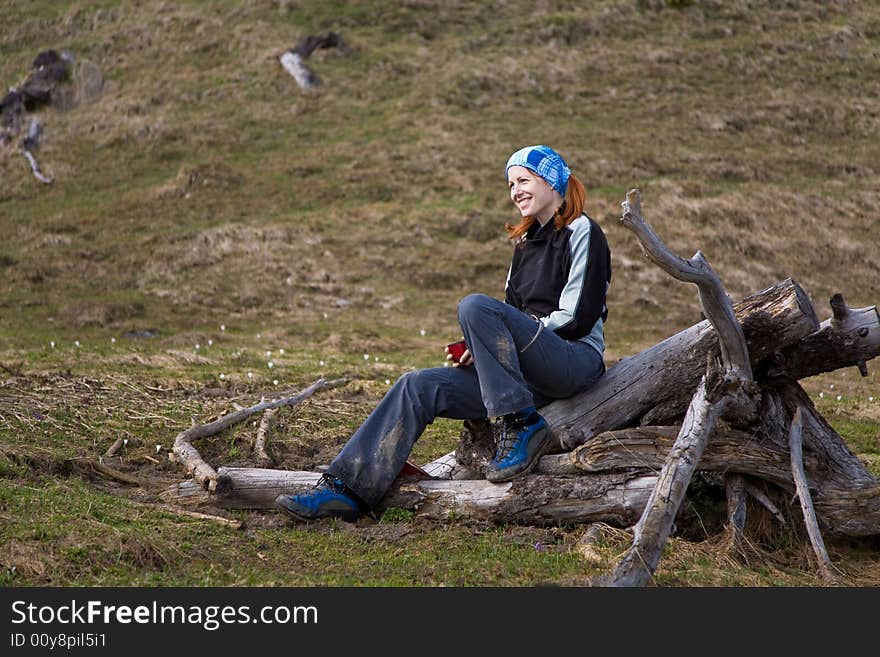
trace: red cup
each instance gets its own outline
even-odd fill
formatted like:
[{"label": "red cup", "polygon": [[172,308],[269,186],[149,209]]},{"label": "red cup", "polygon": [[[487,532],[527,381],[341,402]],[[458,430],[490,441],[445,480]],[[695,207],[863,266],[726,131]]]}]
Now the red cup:
[{"label": "red cup", "polygon": [[448,352],[451,356],[454,363],[459,363],[461,358],[466,350],[467,350],[467,346],[464,340],[461,340],[447,345]]}]

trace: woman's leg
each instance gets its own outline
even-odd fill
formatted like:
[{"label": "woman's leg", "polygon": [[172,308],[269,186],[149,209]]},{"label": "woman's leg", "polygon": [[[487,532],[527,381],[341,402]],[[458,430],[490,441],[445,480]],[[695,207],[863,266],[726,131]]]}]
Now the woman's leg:
[{"label": "woman's leg", "polygon": [[590,385],[604,370],[601,356],[589,345],[565,340],[543,327],[539,321],[500,301],[484,295],[470,295],[459,304],[459,319],[467,343],[473,355],[484,404],[490,416],[501,418],[496,427],[496,452],[486,469],[486,478],[493,482],[507,481],[532,469],[546,449],[550,438],[546,422],[535,407],[555,398],[568,397]]},{"label": "woman's leg", "polygon": [[482,399],[489,417],[498,417],[543,404],[553,399],[569,397],[588,387],[600,376],[604,369],[601,355],[585,343],[564,340],[530,316],[501,301],[485,295],[475,294],[465,297],[459,305],[459,321],[477,370]]},{"label": "woman's leg", "polygon": [[410,372],[401,376],[332,462],[327,472],[341,480],[371,508],[377,504],[399,474],[415,442],[436,417],[447,417],[457,419],[474,419],[486,417],[486,410],[482,403],[477,375],[473,367],[438,367]]}]

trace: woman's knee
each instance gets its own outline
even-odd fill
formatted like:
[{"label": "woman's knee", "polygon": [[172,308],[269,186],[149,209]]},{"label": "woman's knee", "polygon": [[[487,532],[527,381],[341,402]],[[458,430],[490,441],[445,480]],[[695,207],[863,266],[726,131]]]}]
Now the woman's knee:
[{"label": "woman's knee", "polygon": [[444,383],[433,368],[409,371],[405,373],[398,378],[396,385],[403,389],[406,394],[412,397],[418,397],[423,396],[427,392],[431,392],[435,390]]},{"label": "woman's knee", "polygon": [[466,296],[459,302],[458,309],[458,316],[460,321],[466,318],[473,317],[477,315],[492,311],[499,301],[485,294],[474,293]]}]

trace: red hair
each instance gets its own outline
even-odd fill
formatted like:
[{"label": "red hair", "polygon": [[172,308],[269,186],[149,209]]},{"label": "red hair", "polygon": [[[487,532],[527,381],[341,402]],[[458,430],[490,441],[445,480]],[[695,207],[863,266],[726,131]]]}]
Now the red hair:
[{"label": "red hair", "polygon": [[[553,219],[556,231],[569,224],[583,213],[586,197],[586,191],[583,184],[575,175],[571,174],[568,180],[566,193],[563,203],[554,214]],[[527,216],[522,218],[521,222],[515,226],[504,224],[511,240],[519,240],[537,220],[535,217]]]}]

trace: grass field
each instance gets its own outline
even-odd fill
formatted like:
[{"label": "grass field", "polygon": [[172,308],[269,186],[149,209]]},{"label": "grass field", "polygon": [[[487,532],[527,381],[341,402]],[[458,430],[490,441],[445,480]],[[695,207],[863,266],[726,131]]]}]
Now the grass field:
[{"label": "grass field", "polygon": [[[821,320],[830,316],[829,297],[839,291],[854,308],[880,301],[880,172],[878,168],[880,11],[874,2],[792,0],[788,2],[633,0],[574,2],[357,1],[63,2],[12,0],[0,4],[0,80],[7,88],[23,81],[36,54],[52,47],[75,55],[70,108],[38,110],[46,130],[36,156],[55,184],[39,184],[15,145],[0,146],[0,504],[0,583],[7,585],[581,585],[614,563],[627,544],[626,533],[612,529],[592,561],[574,549],[585,528],[490,526],[453,519],[437,524],[400,512],[349,524],[290,525],[275,513],[228,513],[245,524],[236,530],[157,509],[157,493],[183,476],[166,457],[176,434],[191,424],[326,377],[350,377],[348,386],[318,394],[294,411],[280,413],[270,446],[280,468],[309,469],[327,463],[396,378],[408,370],[443,363],[442,346],[458,336],[455,305],[469,291],[501,296],[511,250],[502,226],[517,215],[507,196],[502,164],[520,146],[545,142],[561,152],[588,188],[587,210],[606,231],[613,252],[607,362],[631,355],[700,320],[698,296],[648,262],[617,218],[626,189],[641,188],[645,217],[675,252],[687,257],[701,249],[736,300],[791,276],[810,294]],[[656,577],[658,586],[813,586],[819,583],[806,538],[797,528],[774,529],[748,564],[731,561],[716,549],[712,506],[693,497],[688,531],[673,537]],[[880,474],[880,380],[869,362],[869,377],[842,370],[802,382],[822,412],[875,474]],[[337,31],[351,48],[317,50],[308,61],[323,84],[302,92],[277,59],[302,37]],[[880,585],[877,542],[830,543],[832,560],[852,586]],[[198,444],[207,460],[218,465],[251,464],[255,427],[247,423]],[[412,459],[424,463],[456,447],[460,424],[438,420],[418,443]],[[108,480],[86,467],[120,437],[128,441],[111,464],[141,485]],[[104,82],[98,94],[84,84],[98,73]]]}]

